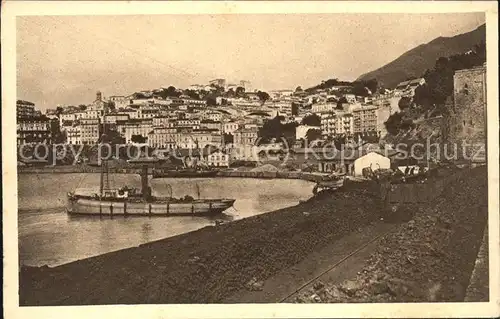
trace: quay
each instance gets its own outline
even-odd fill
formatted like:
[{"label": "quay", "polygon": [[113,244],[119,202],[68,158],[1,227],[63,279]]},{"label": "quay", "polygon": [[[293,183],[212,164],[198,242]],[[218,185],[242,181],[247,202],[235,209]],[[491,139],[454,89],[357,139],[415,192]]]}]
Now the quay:
[{"label": "quay", "polygon": [[[295,171],[279,171],[275,172],[269,171],[263,171],[259,172],[253,171],[225,170],[218,170],[216,177],[254,178],[269,179],[299,179],[314,182],[318,182],[328,174],[299,172]],[[82,165],[68,165],[64,166],[27,167],[18,167],[18,174],[49,174],[92,173],[100,173],[100,167],[96,166]],[[141,168],[129,167],[109,167],[108,169],[109,173],[122,174],[141,174]]]}]

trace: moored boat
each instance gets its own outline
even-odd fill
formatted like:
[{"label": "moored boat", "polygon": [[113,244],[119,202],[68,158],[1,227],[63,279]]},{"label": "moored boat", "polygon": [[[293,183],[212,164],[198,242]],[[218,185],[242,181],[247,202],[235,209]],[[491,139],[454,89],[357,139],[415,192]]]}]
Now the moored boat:
[{"label": "moored boat", "polygon": [[[232,206],[236,199],[217,198],[215,199],[200,199],[200,192],[198,187],[198,200],[186,195],[184,198],[173,198],[170,190],[170,197],[163,197],[153,196],[148,178],[150,169],[159,160],[149,157],[127,160],[132,164],[139,164],[141,167],[141,189],[129,188],[125,186],[118,189],[112,189],[109,185],[109,181],[108,160],[99,161],[101,169],[100,184],[99,190],[76,190],[67,194],[68,200],[67,212],[71,214],[88,215],[126,215],[153,216],[212,215],[221,213]],[[103,134],[103,141],[106,136]]]},{"label": "moored boat", "polygon": [[154,216],[173,216],[214,215],[219,214],[231,207],[235,201],[234,199],[194,199],[188,196],[183,198],[153,197],[146,199],[134,189],[119,190],[106,191],[106,195],[101,197],[97,192],[93,192],[85,193],[76,191],[68,194],[68,213],[72,214],[91,215],[106,215],[110,216],[117,215]]}]

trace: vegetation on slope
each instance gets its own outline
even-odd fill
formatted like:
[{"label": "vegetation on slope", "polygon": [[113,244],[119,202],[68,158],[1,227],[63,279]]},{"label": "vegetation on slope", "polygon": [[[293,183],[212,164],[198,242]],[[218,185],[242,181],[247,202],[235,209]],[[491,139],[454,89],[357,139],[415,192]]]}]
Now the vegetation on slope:
[{"label": "vegetation on slope", "polygon": [[441,57],[447,57],[465,52],[478,43],[485,42],[485,24],[472,31],[452,37],[440,37],[435,39],[427,44],[423,44],[403,54],[395,60],[380,68],[362,75],[357,80],[377,79],[380,84],[387,88],[393,88],[399,83],[403,81],[421,76],[426,70],[432,68],[435,61]]}]

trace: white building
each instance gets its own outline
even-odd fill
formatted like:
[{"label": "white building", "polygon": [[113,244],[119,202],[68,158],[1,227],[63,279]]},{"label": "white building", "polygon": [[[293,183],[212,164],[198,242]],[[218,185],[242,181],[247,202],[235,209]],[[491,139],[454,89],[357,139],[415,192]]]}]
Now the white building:
[{"label": "white building", "polygon": [[79,125],[73,125],[69,126],[65,126],[63,130],[66,134],[66,143],[69,144],[76,145],[80,145],[82,144],[81,133],[81,129]]},{"label": "white building", "polygon": [[354,176],[362,176],[362,172],[363,168],[367,168],[371,167],[373,170],[380,169],[388,169],[392,166],[389,158],[375,152],[371,152],[358,158],[354,162]]},{"label": "white building", "polygon": [[351,113],[342,111],[337,111],[333,113],[322,114],[321,119],[321,127],[322,135],[325,136],[346,135],[350,135],[354,133],[354,119]]},{"label": "white building", "polygon": [[217,150],[207,156],[207,162],[208,166],[215,167],[228,167],[229,165],[229,158],[230,156],[219,150]]},{"label": "white building", "polygon": [[125,138],[125,143],[132,143],[132,137],[135,135],[139,135],[143,137],[148,138],[149,133],[153,130],[153,119],[132,119],[127,121],[118,121],[116,122],[118,132]]}]

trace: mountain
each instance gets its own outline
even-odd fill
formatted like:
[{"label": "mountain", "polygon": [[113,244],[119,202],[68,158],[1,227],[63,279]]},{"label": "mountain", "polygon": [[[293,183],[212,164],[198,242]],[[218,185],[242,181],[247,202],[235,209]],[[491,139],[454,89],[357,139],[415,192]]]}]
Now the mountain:
[{"label": "mountain", "polygon": [[475,45],[486,41],[486,30],[485,23],[473,31],[451,37],[439,37],[426,44],[421,45],[408,51],[393,61],[385,65],[380,68],[362,75],[356,80],[368,80],[376,77],[379,84],[387,88],[394,88],[397,84],[410,78],[414,78],[422,76],[426,70],[434,67],[436,60],[440,57],[447,57],[451,55],[467,52],[468,50],[473,49]]}]

